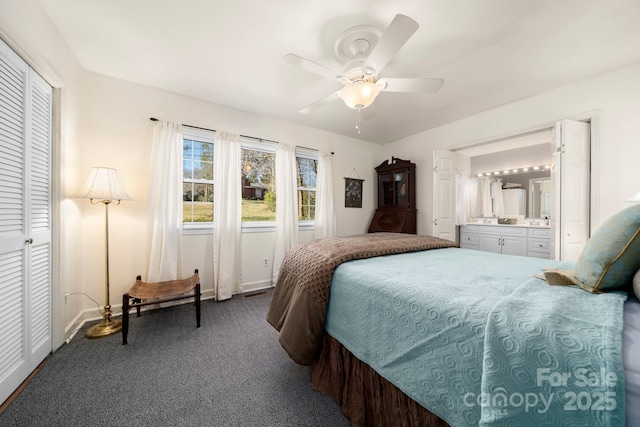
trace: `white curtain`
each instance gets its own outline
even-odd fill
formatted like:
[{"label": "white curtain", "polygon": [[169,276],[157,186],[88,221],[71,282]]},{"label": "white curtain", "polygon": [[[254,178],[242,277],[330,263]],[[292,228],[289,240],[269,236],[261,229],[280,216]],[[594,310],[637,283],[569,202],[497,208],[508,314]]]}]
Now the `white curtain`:
[{"label": "white curtain", "polygon": [[470,207],[469,216],[470,217],[474,218],[482,216],[482,206],[481,202],[482,198],[481,183],[481,179],[477,178],[473,178],[469,179],[468,178]]},{"label": "white curtain", "polygon": [[490,185],[491,187],[493,199],[493,214],[498,217],[503,215],[504,211],[504,205],[502,191],[502,179],[498,179]]},{"label": "white curtain", "polygon": [[148,233],[147,246],[148,262],[146,272],[146,281],[153,282],[178,279],[182,277],[182,166],[182,128],[180,124],[163,121],[157,121],[154,126],[149,175],[148,206]]},{"label": "white curtain", "polygon": [[276,218],[275,243],[273,263],[273,284],[277,282],[280,266],[285,256],[286,252],[298,243],[298,215],[297,192],[297,167],[295,151],[295,147],[280,143],[276,151],[275,165],[276,179]]},{"label": "white curtain", "polygon": [[216,300],[230,299],[234,291],[238,291],[241,283],[241,257],[240,253],[241,237],[241,147],[239,135],[219,131],[216,136],[214,163],[214,288]]},{"label": "white curtain", "polygon": [[482,217],[492,217],[493,215],[492,199],[491,192],[491,180],[487,177],[482,177],[480,185],[481,187],[481,211]]},{"label": "white curtain", "polygon": [[469,204],[468,197],[466,197],[466,189],[467,189],[465,176],[464,178],[460,172],[456,172],[455,181],[455,196],[456,200],[455,207],[455,225],[466,225],[466,212]]},{"label": "white curtain", "polygon": [[333,190],[333,185],[332,154],[325,152],[319,152],[316,185],[316,202],[315,219],[314,238],[320,238],[335,236],[335,216]]}]

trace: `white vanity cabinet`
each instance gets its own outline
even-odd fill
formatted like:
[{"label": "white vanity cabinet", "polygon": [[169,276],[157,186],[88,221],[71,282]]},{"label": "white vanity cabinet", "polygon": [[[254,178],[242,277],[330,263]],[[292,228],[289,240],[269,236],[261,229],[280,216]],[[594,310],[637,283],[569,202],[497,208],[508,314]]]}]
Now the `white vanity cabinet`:
[{"label": "white vanity cabinet", "polygon": [[528,256],[549,259],[550,257],[550,228],[537,228],[531,227],[528,231]]},{"label": "white vanity cabinet", "polygon": [[474,225],[460,226],[460,247],[469,249],[473,249],[478,250],[478,227],[480,226]]},{"label": "white vanity cabinet", "polygon": [[504,254],[526,256],[527,254],[527,229],[523,227],[503,226],[481,226],[479,229],[479,250]]},{"label": "white vanity cabinet", "polygon": [[464,248],[486,251],[504,254],[524,256],[533,256],[543,258],[549,258],[549,228],[544,228],[507,225],[468,225],[460,227],[460,246]]}]

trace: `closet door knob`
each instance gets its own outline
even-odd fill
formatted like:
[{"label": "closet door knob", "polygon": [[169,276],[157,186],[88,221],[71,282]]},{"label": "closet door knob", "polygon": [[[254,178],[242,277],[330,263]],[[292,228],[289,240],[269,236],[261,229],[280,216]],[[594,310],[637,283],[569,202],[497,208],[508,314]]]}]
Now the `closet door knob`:
[{"label": "closet door knob", "polygon": [[28,238],[30,239],[25,240],[25,243],[31,244],[33,243],[33,239],[32,238]]}]

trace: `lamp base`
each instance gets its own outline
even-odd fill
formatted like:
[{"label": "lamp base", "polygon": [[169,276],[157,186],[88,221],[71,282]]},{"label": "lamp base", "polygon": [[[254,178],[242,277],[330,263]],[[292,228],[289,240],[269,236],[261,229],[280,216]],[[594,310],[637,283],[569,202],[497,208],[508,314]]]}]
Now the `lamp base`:
[{"label": "lamp base", "polygon": [[120,332],[122,328],[122,320],[113,320],[108,318],[93,326],[88,329],[85,334],[87,338],[92,339],[102,338],[108,336],[115,334]]}]

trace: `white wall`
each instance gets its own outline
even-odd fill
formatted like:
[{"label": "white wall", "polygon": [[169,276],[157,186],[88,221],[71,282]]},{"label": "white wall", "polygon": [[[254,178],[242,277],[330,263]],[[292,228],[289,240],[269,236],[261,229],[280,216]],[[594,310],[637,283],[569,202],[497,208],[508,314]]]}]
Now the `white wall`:
[{"label": "white wall", "polygon": [[479,173],[487,173],[497,171],[512,170],[518,168],[541,166],[550,164],[552,159],[551,152],[551,144],[542,144],[478,156],[470,157],[470,173],[472,177]]},{"label": "white wall", "polygon": [[[94,304],[83,295],[71,295],[65,300],[64,293],[85,293],[104,305],[104,205],[90,205],[87,200],[69,198],[83,182],[92,166],[102,165],[116,168],[125,187],[134,200],[110,207],[111,304],[120,307],[121,296],[145,269],[146,249],[147,177],[152,128],[151,117],[274,140],[321,150],[334,152],[334,184],[338,235],[365,233],[374,208],[374,166],[380,162],[380,146],[190,98],[86,72],[79,65],[37,0],[0,0],[0,36],[55,87],[61,87],[59,142],[55,144],[53,179],[54,183],[54,235],[56,247],[54,269],[54,348],[58,347],[83,319],[86,309],[89,316],[97,314]],[[269,282],[271,267],[262,267],[262,259],[273,257],[273,233],[243,234],[243,277],[252,285]],[[203,292],[210,295],[213,287],[211,263],[211,235],[185,237],[186,273],[197,266],[202,272]],[[349,175],[354,167],[365,181],[362,209],[344,209],[344,177]],[[308,231],[301,234],[302,241],[312,237]]]},{"label": "white wall", "polygon": [[[78,166],[83,176],[87,174],[92,166],[107,166],[116,168],[126,190],[134,200],[110,207],[110,225],[111,301],[117,312],[121,296],[131,285],[138,274],[144,275],[146,259],[148,173],[153,122],[148,119],[152,117],[206,128],[237,133],[325,151],[333,151],[334,188],[338,235],[365,233],[374,208],[374,165],[378,163],[381,146],[333,134],[163,91],[91,73],[86,73],[82,91],[84,110],[82,129],[84,154]],[[100,300],[102,290],[104,209],[102,205],[94,206],[83,200],[78,200],[82,210],[83,247],[82,280],[87,285],[85,291]],[[271,284],[274,232],[243,233],[242,244],[242,280],[247,291]],[[212,255],[213,235],[189,235],[184,236],[185,257],[184,272],[189,273],[195,268],[199,268],[204,297],[211,297],[213,289]],[[365,181],[363,209],[344,208],[344,177],[349,175],[354,167]],[[263,267],[264,257],[269,259],[269,266]],[[303,233],[302,239],[310,239],[310,233]]]},{"label": "white wall", "polygon": [[382,158],[395,156],[412,160],[417,166],[417,177],[418,233],[430,234],[432,230],[432,150],[458,148],[464,146],[497,139],[537,129],[547,128],[556,121],[565,118],[583,119],[589,117],[594,117],[592,140],[596,143],[596,149],[592,154],[592,230],[616,212],[628,206],[626,200],[640,190],[640,169],[636,166],[640,155],[640,62],[548,92],[481,113],[462,120],[408,137],[383,146]]}]

